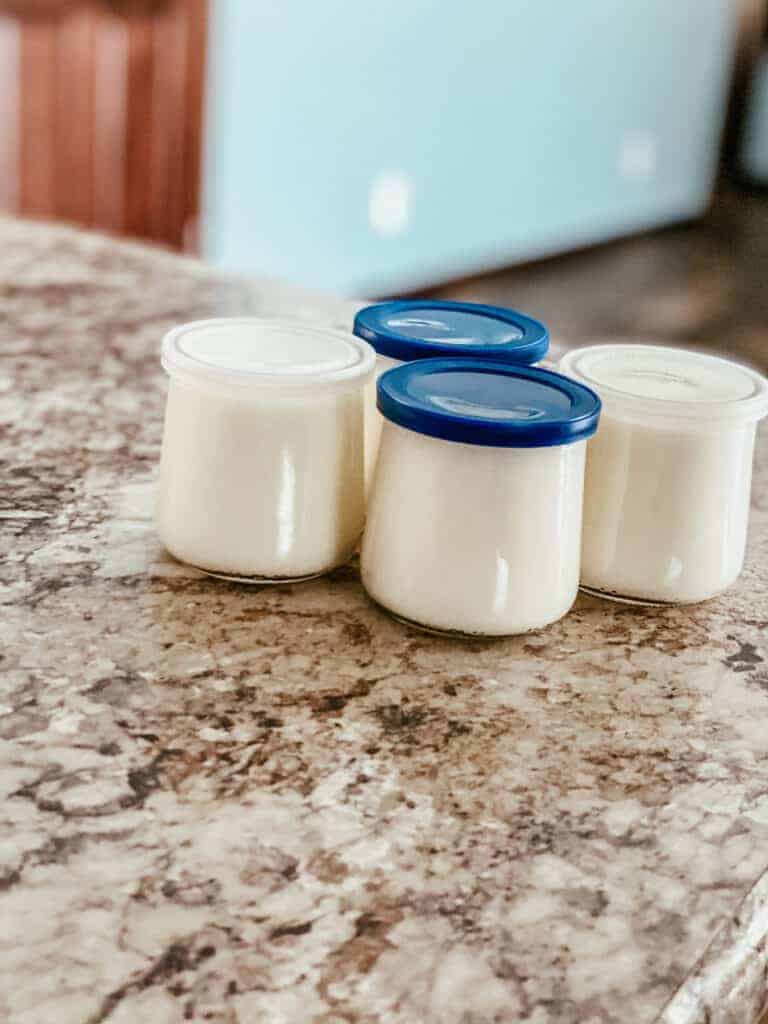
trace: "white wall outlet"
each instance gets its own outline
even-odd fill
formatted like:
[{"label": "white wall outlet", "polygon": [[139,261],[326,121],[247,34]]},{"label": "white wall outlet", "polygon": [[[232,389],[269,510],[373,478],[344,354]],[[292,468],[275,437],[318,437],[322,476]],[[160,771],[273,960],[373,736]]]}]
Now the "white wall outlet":
[{"label": "white wall outlet", "polygon": [[655,138],[650,132],[637,131],[626,134],[619,149],[618,160],[618,171],[621,177],[626,180],[640,183],[650,181],[656,173],[658,162],[658,146]]},{"label": "white wall outlet", "polygon": [[384,237],[392,237],[405,233],[410,223],[413,192],[413,183],[407,174],[400,170],[382,170],[373,179],[369,190],[368,209],[369,224],[375,233]]}]

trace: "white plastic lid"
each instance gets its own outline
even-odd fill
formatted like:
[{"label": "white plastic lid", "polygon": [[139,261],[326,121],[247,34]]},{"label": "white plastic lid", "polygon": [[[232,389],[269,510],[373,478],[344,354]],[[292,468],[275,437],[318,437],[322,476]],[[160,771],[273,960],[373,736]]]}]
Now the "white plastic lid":
[{"label": "white plastic lid", "polygon": [[375,365],[375,352],[366,342],[344,331],[289,321],[243,317],[205,320],[183,324],[169,331],[162,342],[162,364],[169,375],[197,383],[240,389],[267,388],[293,391],[307,388],[360,386],[362,380],[371,374]]},{"label": "white plastic lid", "polygon": [[677,423],[686,422],[697,427],[716,427],[724,422],[748,422],[757,420],[768,413],[768,381],[755,370],[727,359],[684,349],[644,344],[602,344],[577,349],[565,354],[559,364],[560,371],[594,388],[600,395],[608,414],[637,421],[660,419]]}]

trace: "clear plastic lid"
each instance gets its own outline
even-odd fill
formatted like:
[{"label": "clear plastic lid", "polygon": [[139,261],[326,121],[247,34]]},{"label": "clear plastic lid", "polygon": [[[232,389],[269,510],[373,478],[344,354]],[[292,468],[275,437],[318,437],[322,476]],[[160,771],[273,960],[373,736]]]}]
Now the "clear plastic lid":
[{"label": "clear plastic lid", "polygon": [[243,390],[268,388],[282,391],[359,386],[374,370],[376,354],[367,343],[344,331],[289,321],[243,317],[203,320],[181,325],[168,332],[162,343],[162,364],[169,375],[195,384],[229,390]]},{"label": "clear plastic lid", "polygon": [[697,429],[716,429],[719,424],[756,421],[768,413],[768,381],[755,370],[724,358],[684,349],[656,345],[629,344],[602,344],[576,349],[565,354],[559,364],[560,371],[595,389],[602,399],[607,414],[636,421],[661,421],[666,425],[686,424]]}]

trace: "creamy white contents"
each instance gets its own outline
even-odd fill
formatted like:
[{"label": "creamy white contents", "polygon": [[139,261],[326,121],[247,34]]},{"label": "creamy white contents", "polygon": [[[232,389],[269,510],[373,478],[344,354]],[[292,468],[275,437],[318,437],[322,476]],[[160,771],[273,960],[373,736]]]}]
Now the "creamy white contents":
[{"label": "creamy white contents", "polygon": [[169,551],[181,560],[214,572],[241,576],[298,577],[324,572],[350,557],[362,531],[364,512],[362,485],[362,405],[360,395],[347,393],[297,401],[249,401],[209,394],[172,380],[169,389],[157,511],[158,532]]},{"label": "creamy white contents", "polygon": [[[178,367],[165,360],[171,376],[167,404],[157,507],[157,529],[168,550],[179,559],[219,575],[265,579],[301,578],[325,572],[349,558],[361,534],[364,520],[363,469],[363,387],[374,356],[365,344],[330,332],[250,321],[234,321],[191,333]],[[197,374],[196,360],[217,368],[216,375]],[[362,351],[369,370],[357,366]]]},{"label": "creamy white contents", "polygon": [[365,485],[366,495],[369,494],[379,450],[383,419],[377,408],[376,401],[376,384],[380,376],[388,370],[400,365],[402,362],[377,353],[375,372],[368,381],[365,388],[365,409],[364,414],[365,436]]},{"label": "creamy white contents", "polygon": [[582,581],[585,586],[622,596],[653,601],[696,602],[712,596],[732,584],[742,569],[746,539],[755,427],[735,426],[720,434],[687,433],[622,422],[604,411],[598,434],[588,444],[582,560]]},{"label": "creamy white contents", "polygon": [[616,596],[646,601],[695,602],[714,596],[735,581],[742,568],[746,539],[755,430],[764,384],[755,372],[718,358],[654,346],[605,345],[569,352],[559,365],[562,371],[593,387],[603,398],[603,412],[597,434],[589,441],[586,468],[581,578],[583,585]]},{"label": "creamy white contents", "polygon": [[565,615],[576,597],[579,577],[579,557],[585,442],[545,448],[495,448],[446,441],[416,433],[385,420],[361,556],[363,585],[374,599],[397,615],[435,629],[489,635],[510,635],[546,625]]}]

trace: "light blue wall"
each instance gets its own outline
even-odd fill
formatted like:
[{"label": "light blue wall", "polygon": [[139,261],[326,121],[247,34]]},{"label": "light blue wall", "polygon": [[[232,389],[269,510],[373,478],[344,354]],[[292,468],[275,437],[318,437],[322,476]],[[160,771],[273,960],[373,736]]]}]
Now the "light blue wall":
[{"label": "light blue wall", "polygon": [[[273,274],[306,284],[359,293],[393,291],[696,214],[708,200],[723,116],[734,29],[731,0],[387,0],[214,0],[204,212],[204,244],[208,257],[229,268]],[[369,224],[370,183],[383,171],[398,172],[411,185],[408,226],[399,234],[382,237]]]}]

